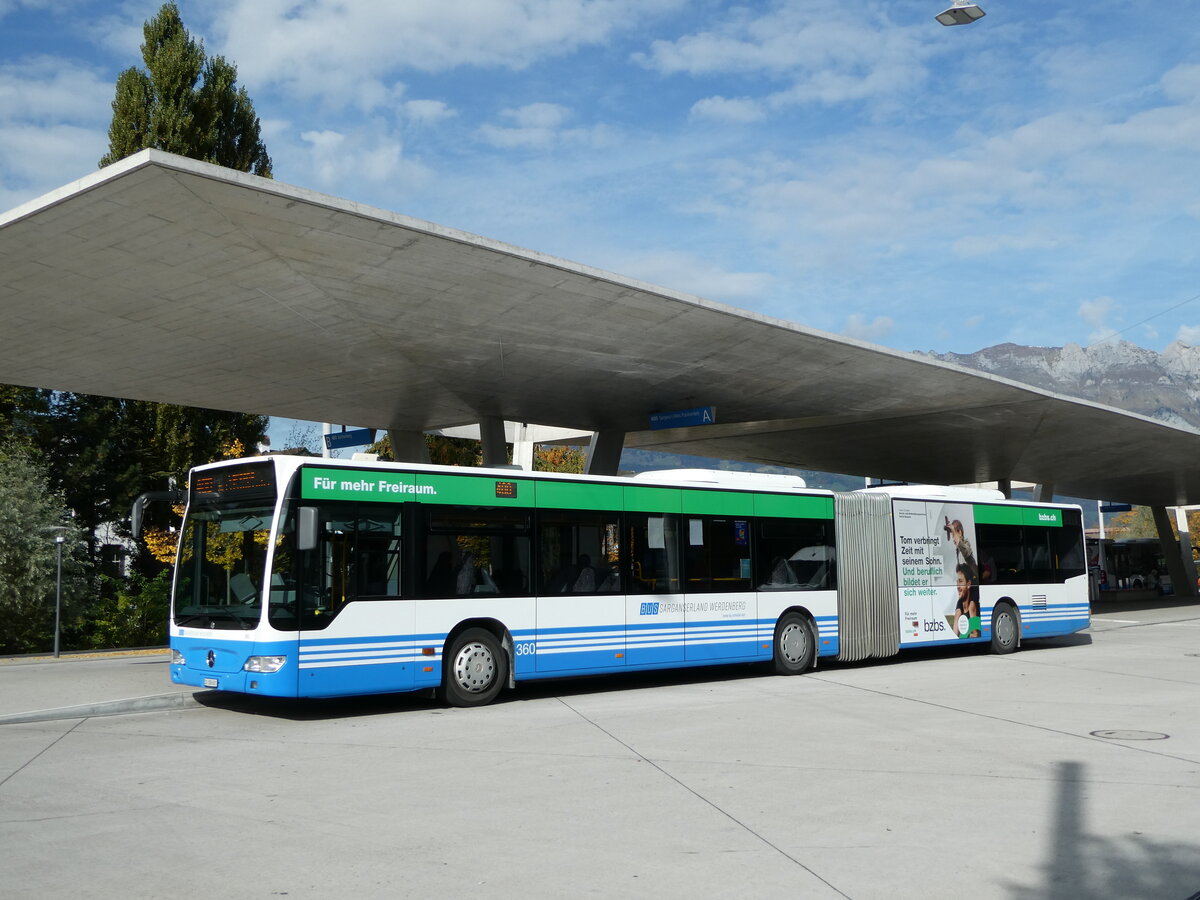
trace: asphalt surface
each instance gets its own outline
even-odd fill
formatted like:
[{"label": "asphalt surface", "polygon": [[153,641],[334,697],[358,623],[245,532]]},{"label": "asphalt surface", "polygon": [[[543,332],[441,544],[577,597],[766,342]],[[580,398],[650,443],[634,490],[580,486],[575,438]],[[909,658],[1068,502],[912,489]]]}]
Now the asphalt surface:
[{"label": "asphalt surface", "polygon": [[526,685],[483,710],[449,709],[426,697],[396,696],[339,701],[289,702],[178,690],[169,683],[166,654],[0,661],[0,897],[423,897],[561,897],[1040,898],[1192,898],[1200,883],[1200,605],[1101,606],[1088,633],[1026,645],[1018,654],[999,658],[973,649],[903,654],[892,662],[824,666],[800,678],[782,678],[743,666]]}]

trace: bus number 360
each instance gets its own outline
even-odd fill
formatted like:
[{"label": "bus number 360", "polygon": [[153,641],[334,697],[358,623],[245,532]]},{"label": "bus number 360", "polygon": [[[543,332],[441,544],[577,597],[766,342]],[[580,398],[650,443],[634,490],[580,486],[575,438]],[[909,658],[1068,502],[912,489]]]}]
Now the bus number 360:
[{"label": "bus number 360", "polygon": [[525,656],[534,655],[536,651],[536,646],[534,642],[526,642],[522,643],[516,643],[514,646],[514,652],[516,656]]}]

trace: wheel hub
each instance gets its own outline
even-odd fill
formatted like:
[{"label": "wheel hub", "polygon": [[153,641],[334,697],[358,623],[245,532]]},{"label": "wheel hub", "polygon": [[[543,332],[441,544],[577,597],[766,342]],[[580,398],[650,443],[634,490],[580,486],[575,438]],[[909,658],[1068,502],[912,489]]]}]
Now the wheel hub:
[{"label": "wheel hub", "polygon": [[465,690],[472,693],[481,693],[491,685],[495,675],[495,661],[488,649],[481,644],[471,644],[462,648],[455,662],[455,673],[458,684]]},{"label": "wheel hub", "polygon": [[803,626],[796,624],[790,624],[781,632],[780,641],[782,655],[791,663],[799,663],[804,657],[807,650],[807,635]]}]

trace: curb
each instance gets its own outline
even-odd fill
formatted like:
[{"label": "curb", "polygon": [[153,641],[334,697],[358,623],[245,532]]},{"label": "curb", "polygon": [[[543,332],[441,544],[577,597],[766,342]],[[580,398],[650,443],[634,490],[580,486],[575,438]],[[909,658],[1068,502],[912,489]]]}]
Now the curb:
[{"label": "curb", "polygon": [[0,715],[0,725],[120,715],[141,712],[196,707],[200,705],[192,692],[176,692],[172,693],[132,698],[4,715]]}]

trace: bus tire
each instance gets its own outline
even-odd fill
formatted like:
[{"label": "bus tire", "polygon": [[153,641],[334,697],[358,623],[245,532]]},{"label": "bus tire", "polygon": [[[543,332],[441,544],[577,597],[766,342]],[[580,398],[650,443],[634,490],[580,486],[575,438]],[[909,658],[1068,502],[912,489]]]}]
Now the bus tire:
[{"label": "bus tire", "polygon": [[993,610],[991,626],[991,651],[997,654],[1007,654],[1018,650],[1020,639],[1020,627],[1018,614],[1014,606],[1006,601],[996,604]]},{"label": "bus tire", "polygon": [[773,659],[774,671],[781,675],[799,675],[812,667],[816,648],[813,632],[806,617],[795,611],[786,613],[780,618],[775,630],[773,646]]},{"label": "bus tire", "polygon": [[444,702],[457,707],[470,707],[486,705],[494,700],[506,682],[508,659],[497,638],[488,630],[481,628],[468,628],[455,638],[445,659],[441,695]]}]

